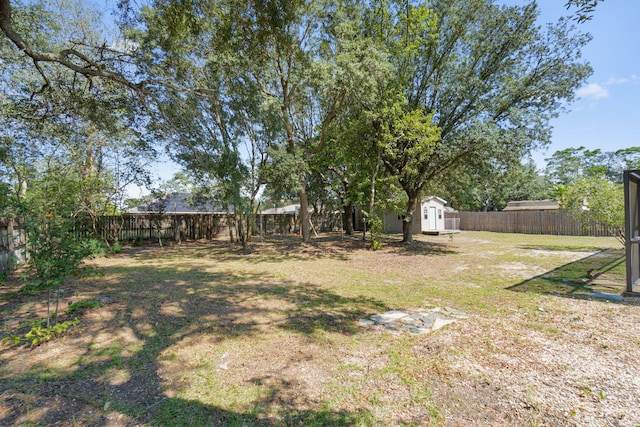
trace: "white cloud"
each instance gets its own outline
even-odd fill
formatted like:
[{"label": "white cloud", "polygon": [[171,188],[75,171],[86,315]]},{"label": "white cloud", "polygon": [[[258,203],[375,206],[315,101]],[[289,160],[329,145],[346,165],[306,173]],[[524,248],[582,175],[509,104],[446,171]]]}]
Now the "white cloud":
[{"label": "white cloud", "polygon": [[607,97],[609,94],[607,90],[600,85],[595,83],[591,83],[577,90],[576,93],[577,96],[582,98],[599,99]]},{"label": "white cloud", "polygon": [[630,80],[626,78],[613,78],[613,77],[603,84],[608,85],[612,85],[623,84],[629,82]]}]

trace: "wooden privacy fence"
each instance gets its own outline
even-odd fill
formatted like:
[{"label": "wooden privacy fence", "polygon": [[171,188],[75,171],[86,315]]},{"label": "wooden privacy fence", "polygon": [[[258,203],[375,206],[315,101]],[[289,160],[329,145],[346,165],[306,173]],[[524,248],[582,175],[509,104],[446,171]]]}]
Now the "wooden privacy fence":
[{"label": "wooden privacy fence", "polygon": [[611,236],[607,227],[594,221],[584,224],[576,220],[569,214],[563,211],[515,211],[505,212],[466,212],[446,213],[446,217],[451,218],[456,217],[460,218],[459,226],[460,230],[477,231],[488,231],[510,233],[539,234],[583,236]]},{"label": "wooden privacy fence", "polygon": [[[151,241],[160,239],[178,241],[212,239],[228,231],[228,215],[224,213],[206,213],[202,214],[125,214],[114,216],[103,216],[96,218],[75,218],[73,228],[75,235],[80,238],[96,238],[110,242],[134,242]],[[23,263],[27,256],[26,245],[26,235],[21,226],[21,221],[17,219],[0,218],[0,272],[7,271],[13,266]],[[298,219],[297,215],[256,215],[256,232],[267,234],[290,234],[299,232]],[[339,214],[313,215],[312,221],[316,231],[331,231],[341,226]]]},{"label": "wooden privacy fence", "polygon": [[[299,214],[256,214],[257,232],[265,234],[295,234],[299,233]],[[339,213],[319,214],[311,214],[311,223],[315,232],[326,232],[339,230],[342,226],[342,215]]]},{"label": "wooden privacy fence", "polygon": [[[82,220],[78,219],[74,231],[78,237],[91,238],[98,238],[111,242],[119,241],[123,242],[156,240],[160,238],[178,241],[212,239],[228,231],[228,215],[224,213],[212,213],[210,214],[126,214],[116,216],[108,216],[98,217],[95,221],[90,219]],[[256,215],[256,232],[267,234],[288,234],[299,233],[298,215]],[[317,231],[330,231],[340,226],[340,215],[313,216],[312,221]]]},{"label": "wooden privacy fence", "polygon": [[226,227],[227,221],[226,214],[125,214],[116,216],[103,216],[96,219],[77,219],[74,231],[79,238],[98,238],[111,242],[123,242],[168,239],[178,241],[208,239],[212,239],[218,236]]}]

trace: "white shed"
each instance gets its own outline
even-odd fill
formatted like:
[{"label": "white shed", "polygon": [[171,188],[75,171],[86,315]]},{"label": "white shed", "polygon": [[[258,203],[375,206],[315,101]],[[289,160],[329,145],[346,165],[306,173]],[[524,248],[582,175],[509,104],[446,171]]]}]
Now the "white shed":
[{"label": "white shed", "polygon": [[425,198],[421,202],[421,210],[420,214],[421,232],[427,234],[439,234],[446,231],[445,222],[445,206],[448,202],[443,199],[435,196],[430,196]]},{"label": "white shed", "polygon": [[[413,233],[438,234],[446,232],[451,232],[451,230],[447,231],[445,225],[445,217],[444,212],[447,201],[439,197],[433,196],[423,198],[421,203],[417,206],[413,216],[412,229]],[[396,213],[388,212],[384,214],[384,232],[389,234],[402,233],[402,222],[403,216]]]}]

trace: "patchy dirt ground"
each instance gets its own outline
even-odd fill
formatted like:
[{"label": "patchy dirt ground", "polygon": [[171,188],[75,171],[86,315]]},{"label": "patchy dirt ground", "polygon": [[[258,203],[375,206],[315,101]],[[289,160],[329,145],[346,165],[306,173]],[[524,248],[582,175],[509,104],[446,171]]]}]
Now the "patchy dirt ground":
[{"label": "patchy dirt ground", "polygon": [[[141,247],[93,262],[105,275],[70,281],[62,304],[108,297],[102,306],[79,313],[80,324],[62,337],[33,348],[4,342],[0,350],[0,425],[49,426],[227,425],[500,426],[640,426],[640,379],[636,368],[640,347],[640,307],[635,299],[616,302],[584,297],[586,270],[596,268],[600,279],[619,281],[625,265],[609,241],[479,233],[466,233],[453,237],[421,237],[409,247],[390,240],[381,251],[369,252],[361,241],[327,234],[308,246],[286,238],[257,242],[245,251],[224,242],[197,242],[169,248]],[[361,328],[357,320],[389,310],[437,306],[464,310],[470,317],[427,335],[392,334],[382,328]],[[13,295],[20,283],[11,280],[0,287],[1,336],[23,335],[46,311],[46,296]]]}]

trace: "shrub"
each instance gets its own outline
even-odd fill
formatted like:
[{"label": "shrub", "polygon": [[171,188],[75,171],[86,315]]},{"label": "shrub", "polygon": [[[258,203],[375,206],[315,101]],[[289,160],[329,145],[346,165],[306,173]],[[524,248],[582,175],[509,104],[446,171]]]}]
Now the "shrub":
[{"label": "shrub", "polygon": [[41,344],[66,333],[69,328],[78,324],[80,320],[76,318],[73,320],[62,322],[50,327],[45,327],[47,320],[45,319],[35,321],[30,331],[25,334],[23,338],[19,336],[14,336],[13,341],[15,345],[19,345],[23,341],[29,342],[31,346],[36,346]]},{"label": "shrub", "polygon": [[76,312],[96,308],[102,305],[100,301],[94,300],[90,300],[88,301],[82,301],[74,303],[69,306],[66,311],[67,314],[72,314]]}]

